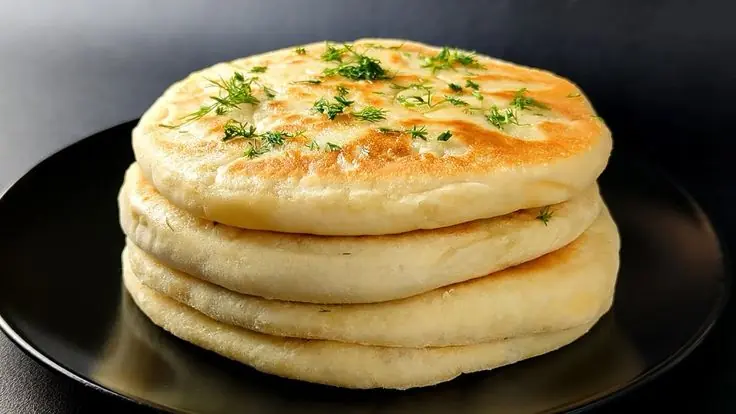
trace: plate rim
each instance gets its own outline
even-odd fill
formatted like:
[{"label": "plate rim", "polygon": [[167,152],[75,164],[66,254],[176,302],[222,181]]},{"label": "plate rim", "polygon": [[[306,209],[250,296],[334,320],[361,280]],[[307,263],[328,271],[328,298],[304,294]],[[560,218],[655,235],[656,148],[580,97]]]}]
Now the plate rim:
[{"label": "plate rim", "polygon": [[[705,339],[718,322],[730,299],[732,283],[732,266],[731,253],[723,235],[716,228],[713,222],[702,207],[691,194],[656,162],[633,154],[629,151],[618,150],[619,154],[623,153],[650,168],[677,191],[693,209],[703,227],[716,241],[723,270],[723,277],[720,283],[720,294],[697,332],[673,353],[649,369],[636,376],[621,386],[616,386],[593,394],[582,400],[549,408],[540,413],[556,413],[560,412],[579,413],[593,409],[626,395],[638,389],[665,374],[689,356]],[[31,342],[0,313],[0,329],[11,342],[39,365],[53,373],[65,377],[110,397],[121,399],[139,406],[167,412],[197,414],[191,411],[171,408],[142,397],[132,397],[116,391],[78,373],[56,360]],[[48,160],[83,143],[111,130],[132,127],[139,121],[138,117],[97,131],[53,151],[40,159],[7,186],[0,194],[0,204],[19,183]]]}]

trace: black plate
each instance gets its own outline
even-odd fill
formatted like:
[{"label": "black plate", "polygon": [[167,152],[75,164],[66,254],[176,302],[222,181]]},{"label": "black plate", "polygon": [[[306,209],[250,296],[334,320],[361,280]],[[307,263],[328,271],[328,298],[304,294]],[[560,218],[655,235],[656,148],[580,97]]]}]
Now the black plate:
[{"label": "black plate", "polygon": [[130,143],[131,122],[92,136],[48,158],[19,180],[0,200],[0,217],[4,218],[0,240],[0,263],[4,264],[0,284],[0,327],[25,351],[47,365],[83,383],[147,405],[183,412],[228,412],[371,413],[380,411],[436,413],[553,412],[590,407],[659,375],[687,355],[701,341],[726,303],[727,279],[720,245],[706,217],[684,192],[655,170],[624,156],[615,154],[601,180],[602,190],[622,235],[621,268],[614,307],[587,336],[559,351],[491,372],[471,374],[438,386],[407,391],[353,391],[296,382],[265,375],[180,341],[152,325],[135,307],[120,285],[120,256],[124,241],[117,219],[116,195],[125,169],[133,159]]}]

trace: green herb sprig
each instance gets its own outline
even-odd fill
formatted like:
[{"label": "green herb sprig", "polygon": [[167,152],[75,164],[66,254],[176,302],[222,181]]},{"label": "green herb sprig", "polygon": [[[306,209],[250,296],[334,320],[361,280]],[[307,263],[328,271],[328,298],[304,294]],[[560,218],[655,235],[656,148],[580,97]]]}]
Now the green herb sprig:
[{"label": "green herb sprig", "polygon": [[269,151],[269,149],[264,146],[258,147],[257,147],[252,144],[251,145],[244,153],[244,156],[250,159],[256,158],[262,155],[263,155]]},{"label": "green herb sprig", "polygon": [[332,61],[342,62],[343,55],[348,52],[348,49],[344,47],[337,47],[329,43],[326,43],[326,47],[325,51],[321,56],[321,60],[328,62],[334,62]]},{"label": "green herb sprig", "polygon": [[[346,44],[340,49],[335,50],[339,52],[330,52],[329,48],[327,58],[341,63],[337,67],[325,69],[324,76],[332,76],[339,75],[352,80],[382,80],[391,78],[387,71],[382,67],[379,60],[358,52],[351,46]],[[348,61],[344,61],[346,52],[352,57]],[[327,59],[324,54],[323,60]]]},{"label": "green herb sprig", "polygon": [[465,86],[476,91],[479,90],[479,84],[467,78]]},{"label": "green herb sprig", "polygon": [[510,101],[510,106],[514,107],[520,110],[523,110],[531,108],[549,109],[549,106],[533,98],[526,96],[527,88],[522,88],[515,92],[514,96],[511,102]]},{"label": "green herb sprig", "polygon": [[244,156],[252,159],[264,154],[275,148],[282,146],[286,143],[286,139],[295,137],[303,134],[303,131],[292,133],[281,131],[269,131],[261,133],[257,133],[256,127],[250,124],[237,121],[232,119],[227,121],[224,127],[224,132],[223,141],[230,141],[234,139],[245,139],[249,140],[250,147],[245,151]]},{"label": "green herb sprig", "polygon": [[225,124],[224,129],[224,137],[221,139],[224,141],[229,141],[233,139],[240,138],[251,138],[257,136],[256,131],[256,127],[252,125],[246,123],[242,123],[231,119]]},{"label": "green herb sprig", "polygon": [[441,70],[450,69],[454,69],[455,65],[458,64],[465,67],[481,69],[485,67],[479,63],[473,52],[467,52],[456,49],[452,49],[448,47],[443,47],[441,51],[434,56],[426,57],[421,67],[430,68],[433,74]]},{"label": "green herb sprig", "polygon": [[[412,83],[406,86],[392,83],[390,87],[396,91],[396,100],[402,105],[409,108],[425,105],[431,108],[433,105],[432,103],[433,91],[432,87],[426,85],[427,81],[424,81]],[[400,93],[407,90],[414,90],[419,91],[422,95],[399,96]]]},{"label": "green herb sprig", "polygon": [[425,141],[427,140],[428,132],[425,126],[417,127],[419,126],[414,125],[410,130],[409,128],[406,132],[410,134],[413,139],[417,139],[415,138],[421,139]]},{"label": "green herb sprig", "polygon": [[396,99],[401,105],[408,108],[412,108],[425,105],[429,108],[433,108],[432,99],[432,93],[428,90],[426,95],[422,96],[418,95],[404,96],[400,96]]},{"label": "green herb sprig", "polygon": [[168,125],[160,124],[164,127],[173,129],[200,119],[213,112],[217,115],[223,115],[243,104],[255,104],[259,103],[259,99],[253,95],[252,85],[256,78],[246,78],[241,72],[235,72],[230,79],[208,80],[208,82],[220,88],[222,93],[217,96],[209,96],[214,102],[208,105],[202,105],[198,110],[187,115],[181,118],[182,122],[175,125]]},{"label": "green herb sprig", "polygon": [[445,97],[444,95],[444,101],[449,103],[453,105],[454,106],[469,106],[469,104],[465,101],[461,99],[446,95]]},{"label": "green herb sprig", "polygon": [[360,110],[356,112],[352,112],[353,116],[361,120],[369,122],[375,122],[386,119],[387,110],[381,109],[371,106],[367,106]]},{"label": "green herb sprig", "polygon": [[412,128],[401,130],[383,127],[378,128],[378,131],[384,134],[406,134],[410,135],[412,139],[421,139],[425,141],[427,140],[428,132],[426,126],[421,126],[413,125]]},{"label": "green herb sprig", "polygon": [[272,99],[276,96],[276,92],[275,90],[260,82],[257,77],[256,78],[252,78],[254,84],[260,87],[261,88],[268,99]]},{"label": "green herb sprig", "polygon": [[296,81],[291,83],[300,84],[310,84],[317,85],[322,83],[323,82],[319,79],[306,79],[308,80]]},{"label": "green herb sprig", "polygon": [[[397,94],[396,100],[403,106],[410,108],[426,106],[429,110],[443,103],[448,103],[454,106],[470,106],[467,102],[457,97],[446,95],[439,101],[433,101],[433,89],[431,86],[427,86],[425,82],[420,83],[415,83],[405,86],[394,84],[390,87],[399,91]],[[412,90],[420,91],[421,95],[398,95],[401,91]]]},{"label": "green herb sprig", "polygon": [[546,206],[541,209],[540,210],[539,215],[535,218],[543,222],[546,227],[553,215],[553,213],[550,209],[550,206]]},{"label": "green herb sprig", "polygon": [[381,127],[377,128],[377,131],[383,134],[401,134],[403,131],[396,129],[385,127]]},{"label": "green herb sprig", "polygon": [[448,130],[446,130],[438,135],[437,140],[438,141],[446,142],[447,141],[451,138],[453,134]]},{"label": "green herb sprig", "polygon": [[[426,126],[421,126],[413,125],[412,128],[401,130],[383,127],[378,129],[379,132],[386,134],[406,134],[410,135],[412,139],[420,139],[424,141],[428,141],[428,132]],[[438,135],[436,139],[439,141],[445,142],[449,140],[453,135],[450,130],[446,130]]]},{"label": "green herb sprig", "polygon": [[480,101],[483,101],[484,98],[480,91],[480,87],[479,84],[469,79],[466,79],[466,81],[465,86],[471,89],[472,89],[472,96],[473,96]]},{"label": "green herb sprig", "polygon": [[500,109],[496,105],[492,105],[488,111],[484,114],[487,120],[494,126],[499,129],[503,129],[506,125],[520,125],[517,113],[519,111],[529,110],[533,108],[542,109],[549,109],[549,106],[535,99],[525,95],[527,88],[523,88],[516,91],[508,107],[504,109]]},{"label": "green herb sprig", "polygon": [[337,115],[344,113],[345,109],[354,103],[354,101],[348,100],[346,97],[349,93],[348,89],[341,85],[337,87],[337,94],[334,98],[334,102],[331,102],[324,98],[321,98],[316,101],[313,106],[313,110],[326,115],[330,120],[334,120]]},{"label": "green herb sprig", "polygon": [[327,142],[325,145],[325,151],[330,152],[334,152],[339,151],[343,148],[341,146],[330,142]]},{"label": "green herb sprig", "polygon": [[501,110],[494,104],[485,115],[486,119],[494,126],[499,129],[503,129],[507,125],[511,124],[515,125],[519,125],[518,119],[516,113],[513,108],[508,108]]}]

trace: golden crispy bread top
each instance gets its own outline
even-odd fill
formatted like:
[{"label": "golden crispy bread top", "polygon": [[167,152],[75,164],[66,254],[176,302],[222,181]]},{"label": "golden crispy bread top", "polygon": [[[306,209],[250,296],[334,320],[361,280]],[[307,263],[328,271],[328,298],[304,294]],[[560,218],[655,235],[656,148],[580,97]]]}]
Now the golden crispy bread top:
[{"label": "golden crispy bread top", "polygon": [[[145,137],[163,153],[189,163],[193,172],[217,173],[218,177],[254,177],[270,180],[295,180],[311,187],[320,183],[372,182],[386,180],[406,182],[440,176],[488,175],[498,170],[543,164],[584,153],[611,135],[575,84],[550,73],[452,49],[443,49],[406,41],[365,38],[349,45],[320,43],[263,54],[216,65],[191,75],[170,88],[144,116],[135,133]],[[244,99],[252,101],[228,106],[228,90],[220,86],[237,85],[241,93],[245,83],[249,89]],[[212,110],[203,116],[186,118],[204,106]],[[225,101],[219,105],[213,97]],[[217,106],[225,108],[218,115]]]}]

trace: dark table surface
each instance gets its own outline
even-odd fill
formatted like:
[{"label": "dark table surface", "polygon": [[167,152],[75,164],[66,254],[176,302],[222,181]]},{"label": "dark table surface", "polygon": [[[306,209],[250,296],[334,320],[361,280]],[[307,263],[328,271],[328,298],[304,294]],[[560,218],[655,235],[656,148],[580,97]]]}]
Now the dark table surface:
[{"label": "dark table surface", "polygon": [[[617,150],[633,151],[663,167],[687,187],[711,216],[726,247],[736,246],[736,227],[733,152],[736,81],[736,25],[732,24],[736,6],[730,1],[557,1],[537,0],[483,2],[342,0],[196,1],[152,1],[101,2],[93,0],[0,2],[0,192],[45,156],[96,131],[138,117],[166,86],[193,70],[220,61],[280,47],[324,39],[348,40],[360,37],[397,37],[464,47],[525,64],[547,68],[575,80],[586,91],[614,133]],[[659,379],[595,412],[626,412],[635,408],[679,412],[736,412],[736,325],[734,305],[729,305],[716,328],[690,357]],[[40,366],[0,334],[0,413],[48,413],[149,412],[83,387]]]}]

